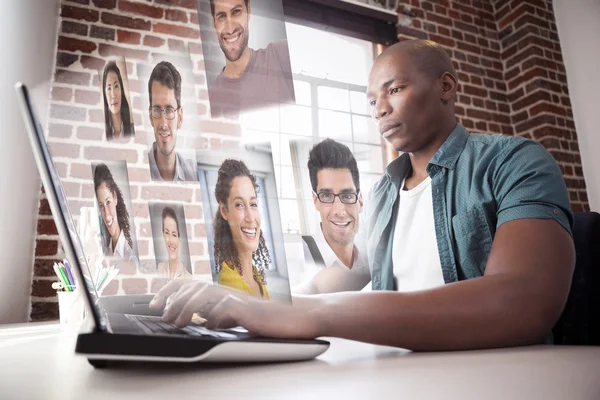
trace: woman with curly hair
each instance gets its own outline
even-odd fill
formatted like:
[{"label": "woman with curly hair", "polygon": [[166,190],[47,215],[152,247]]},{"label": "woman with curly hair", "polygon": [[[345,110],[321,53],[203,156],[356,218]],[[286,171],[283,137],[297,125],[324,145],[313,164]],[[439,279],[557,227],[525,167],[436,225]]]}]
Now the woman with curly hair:
[{"label": "woman with curly hair", "polygon": [[118,139],[128,137],[134,135],[134,127],[131,121],[130,107],[126,97],[122,78],[119,67],[114,61],[109,61],[104,68],[102,83],[102,88],[104,104],[106,140]]},{"label": "woman with curly hair", "polygon": [[215,197],[219,204],[219,208],[214,219],[214,235],[215,239],[214,253],[219,284],[231,287],[239,290],[269,300],[269,295],[266,287],[265,270],[271,262],[270,256],[261,229],[261,219],[258,206],[257,194],[260,189],[256,182],[256,178],[248,169],[242,161],[227,159],[222,164],[219,170],[215,191]]},{"label": "woman with curly hair", "polygon": [[118,257],[125,260],[129,260],[134,257],[128,212],[126,208],[122,193],[118,186],[115,182],[109,168],[102,163],[97,165],[94,171],[94,186],[97,200],[102,220],[102,244],[105,255]]}]

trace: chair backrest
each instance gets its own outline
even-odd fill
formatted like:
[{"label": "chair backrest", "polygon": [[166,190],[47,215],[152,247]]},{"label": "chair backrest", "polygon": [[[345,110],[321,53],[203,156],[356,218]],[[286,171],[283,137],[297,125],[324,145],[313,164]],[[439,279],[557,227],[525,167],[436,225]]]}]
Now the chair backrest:
[{"label": "chair backrest", "polygon": [[579,212],[574,214],[573,234],[576,253],[576,263],[571,288],[565,308],[553,330],[554,343],[566,345],[600,345],[600,214],[593,212]]}]

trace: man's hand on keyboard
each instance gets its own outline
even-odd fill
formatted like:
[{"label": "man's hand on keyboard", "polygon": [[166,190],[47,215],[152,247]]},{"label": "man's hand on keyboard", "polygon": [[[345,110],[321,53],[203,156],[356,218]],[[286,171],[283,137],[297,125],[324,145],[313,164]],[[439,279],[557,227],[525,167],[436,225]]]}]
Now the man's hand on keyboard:
[{"label": "man's hand on keyboard", "polygon": [[155,296],[150,304],[151,308],[160,308],[165,305],[162,319],[181,327],[186,326],[195,314],[207,320],[206,327],[211,329],[241,326],[245,328],[253,335],[260,336],[282,338],[313,338],[318,336],[318,328],[312,312],[313,306],[305,307],[295,307],[270,300],[259,299],[231,289],[211,284],[200,282],[185,283],[181,281],[175,280],[165,285]]}]

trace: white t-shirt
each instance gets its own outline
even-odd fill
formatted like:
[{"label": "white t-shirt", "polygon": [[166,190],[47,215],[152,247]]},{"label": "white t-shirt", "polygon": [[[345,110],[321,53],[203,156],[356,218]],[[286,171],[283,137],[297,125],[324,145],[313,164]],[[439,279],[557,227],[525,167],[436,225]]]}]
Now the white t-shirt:
[{"label": "white t-shirt", "polygon": [[444,282],[439,255],[435,230],[432,199],[431,178],[427,178],[412,190],[401,190],[405,186],[403,181],[400,190],[400,203],[394,232],[392,257],[394,274],[397,279],[398,291],[405,292],[427,289],[442,286]]},{"label": "white t-shirt", "polygon": [[304,252],[304,268],[300,284],[292,288],[292,293],[303,294],[328,293],[346,290],[361,290],[370,280],[370,273],[366,257],[366,252],[362,252],[354,245],[353,263],[351,269],[344,265],[326,241],[320,223],[312,236],[325,264],[325,269],[315,263],[305,242],[303,242]]}]

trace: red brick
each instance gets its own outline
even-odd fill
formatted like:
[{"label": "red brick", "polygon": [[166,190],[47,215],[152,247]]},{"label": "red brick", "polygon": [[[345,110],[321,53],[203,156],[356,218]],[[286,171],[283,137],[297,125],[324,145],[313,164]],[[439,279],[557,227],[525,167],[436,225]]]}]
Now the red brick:
[{"label": "red brick", "polygon": [[94,146],[85,148],[84,157],[87,159],[109,161],[119,161],[123,160],[132,163],[136,163],[138,159],[137,151],[124,148],[107,148]]},{"label": "red brick", "polygon": [[179,186],[171,187],[163,186],[157,187],[144,185],[141,195],[142,199],[151,200],[165,200],[188,201],[192,200],[193,193],[193,189],[186,188]]},{"label": "red brick", "polygon": [[181,52],[185,51],[185,44],[183,41],[175,39],[169,39],[168,41],[168,45],[169,49],[173,51],[177,51]]},{"label": "red brick", "polygon": [[63,4],[61,7],[61,17],[63,18],[74,19],[79,21],[83,21],[94,22],[98,21],[99,16],[99,12],[95,10],[88,9],[77,7],[65,5]]},{"label": "red brick", "polygon": [[165,41],[164,39],[154,36],[149,35],[145,35],[144,37],[143,44],[144,46],[155,47],[159,47],[163,45],[164,45]]},{"label": "red brick", "polygon": [[70,71],[62,69],[56,69],[55,76],[55,81],[58,83],[62,83],[74,85],[79,85],[88,86],[90,79],[90,74],[81,72]]},{"label": "red brick", "polygon": [[205,243],[201,242],[190,242],[189,246],[190,254],[191,254],[195,256],[202,256],[207,255]]},{"label": "red brick", "polygon": [[89,41],[72,38],[71,37],[59,36],[58,41],[58,50],[64,50],[74,52],[80,51],[86,53],[90,53],[97,49],[97,45],[94,43]]},{"label": "red brick", "polygon": [[150,173],[148,168],[143,168],[129,167],[128,169],[128,173],[130,182],[134,182],[145,183],[150,182]]},{"label": "red brick", "polygon": [[90,30],[90,36],[96,38],[102,39],[107,41],[111,41],[115,39],[115,30],[111,28],[104,27],[93,25]]},{"label": "red brick", "polygon": [[51,104],[50,113],[51,118],[61,119],[71,121],[85,121],[85,109],[77,107],[68,106],[59,104]]},{"label": "red brick", "polygon": [[189,22],[188,21],[187,13],[181,10],[172,9],[168,9],[167,11],[166,9],[165,19],[171,21],[185,23]]},{"label": "red brick", "polygon": [[53,100],[58,101],[62,101],[67,102],[71,101],[72,97],[73,97],[73,93],[72,89],[63,87],[59,87],[53,86],[51,92],[51,96]]},{"label": "red brick", "polygon": [[547,124],[552,126],[555,125],[555,117],[547,114],[543,114],[537,116],[533,118],[529,118],[529,119],[515,126],[516,133],[522,133],[529,130],[533,129],[542,125]]},{"label": "red brick", "polygon": [[540,103],[530,108],[529,112],[532,117],[538,114],[543,113],[550,113],[564,116],[566,113],[564,108],[556,106],[552,104],[544,103]]},{"label": "red brick", "polygon": [[463,32],[468,32],[473,33],[477,35],[479,34],[479,31],[477,27],[470,24],[464,23],[460,21],[454,21],[454,26],[458,29]]},{"label": "red brick", "polygon": [[211,268],[210,261],[208,260],[199,260],[194,263],[194,274],[197,275],[206,275],[211,274]]},{"label": "red brick", "polygon": [[85,104],[91,105],[95,105],[101,103],[101,98],[100,91],[93,91],[76,89],[75,92],[75,102]]},{"label": "red brick", "polygon": [[119,3],[119,9],[122,11],[134,14],[142,15],[148,17],[158,19],[162,19],[164,14],[163,8],[158,7],[145,4],[138,2],[134,3],[130,1],[120,0]]},{"label": "red brick", "polygon": [[84,68],[99,71],[103,69],[105,64],[105,60],[90,56],[86,55],[82,55],[81,58],[81,63]]},{"label": "red brick", "polygon": [[69,67],[79,59],[79,55],[75,54],[65,53],[61,52],[57,52],[56,61],[56,66],[59,67]]},{"label": "red brick", "polygon": [[230,123],[214,121],[209,120],[201,121],[202,133],[215,133],[232,136],[241,136],[241,129],[239,125]]},{"label": "red brick", "polygon": [[58,304],[57,302],[47,302],[33,301],[31,307],[31,313],[29,318],[31,322],[38,322],[58,320],[59,317]]},{"label": "red brick", "polygon": [[61,32],[63,33],[80,35],[81,36],[87,36],[88,32],[88,28],[87,25],[75,22],[63,20],[61,24]]},{"label": "red brick", "polygon": [[427,11],[426,16],[427,20],[430,21],[437,23],[444,26],[451,27],[452,25],[452,20],[446,17],[440,16],[436,14]]},{"label": "red brick", "polygon": [[141,38],[141,37],[140,33],[130,31],[118,30],[117,31],[117,38],[118,42],[122,43],[133,44],[140,44]]},{"label": "red brick", "polygon": [[158,4],[165,5],[173,7],[177,7],[186,8],[193,10],[197,10],[197,5],[196,0],[155,0],[155,3]]},{"label": "red brick", "polygon": [[118,293],[119,286],[119,282],[121,282],[117,279],[114,279],[104,288],[102,292],[102,296],[106,296],[115,295]]},{"label": "red brick", "polygon": [[468,51],[477,54],[481,54],[481,48],[476,46],[470,45],[470,44],[459,41],[458,43],[457,41],[457,47],[461,50]]},{"label": "red brick", "polygon": [[49,137],[60,138],[68,138],[71,136],[72,132],[72,126],[67,124],[50,123],[49,126],[48,133],[49,131]]},{"label": "red brick", "polygon": [[[198,15],[196,12],[190,12],[190,23],[195,24],[199,24]],[[415,20],[414,22],[416,22]]]},{"label": "red brick", "polygon": [[71,164],[71,170],[70,177],[73,178],[78,178],[82,179],[91,180],[92,179],[92,175],[91,166],[88,164],[75,163]]},{"label": "red brick", "polygon": [[99,55],[104,56],[102,57],[114,56],[132,58],[145,60],[148,56],[148,51],[125,48],[103,43],[99,43]]},{"label": "red brick", "polygon": [[181,37],[197,39],[199,38],[199,30],[177,25],[169,24],[159,22],[154,24],[153,29],[154,32],[172,35]]},{"label": "red brick", "polygon": [[122,290],[127,294],[146,294],[148,287],[148,283],[146,279],[138,278],[125,278],[121,280]]},{"label": "red brick", "polygon": [[59,157],[72,158],[74,159],[79,157],[80,152],[81,148],[80,145],[75,144],[63,143],[52,142],[48,143],[50,153],[54,157]]},{"label": "red brick", "polygon": [[[503,18],[498,21],[498,26],[501,31],[503,29],[514,22],[520,17],[527,13],[531,14],[535,14],[535,9],[530,5],[526,3],[521,3],[516,7],[512,9],[510,13]],[[523,26],[520,24],[516,24],[515,22],[515,26]]]},{"label": "red brick", "polygon": [[103,110],[99,109],[91,109],[93,110],[89,110],[89,116],[88,120],[89,122],[98,123],[104,123],[105,121],[105,115]]},{"label": "red brick", "polygon": [[144,30],[149,31],[151,28],[151,22],[142,19],[113,14],[104,12],[101,18],[102,22],[108,25],[113,25],[130,29],[139,30]]},{"label": "red brick", "polygon": [[487,91],[484,89],[468,85],[464,85],[463,89],[464,93],[475,96],[483,97],[487,97]]},{"label": "red brick", "polygon": [[202,237],[207,237],[206,227],[205,224],[201,223],[197,224],[195,224],[194,232],[194,236],[197,238]]},{"label": "red brick", "polygon": [[58,248],[58,240],[54,239],[37,239],[36,242],[35,256],[52,256],[57,254]]},{"label": "red brick", "polygon": [[550,94],[548,92],[539,90],[521,99],[513,104],[513,110],[517,111],[530,106],[540,101],[546,101],[551,102]]},{"label": "red brick", "polygon": [[456,42],[452,39],[443,36],[439,36],[434,34],[430,34],[429,36],[430,40],[432,40],[444,46],[452,47],[456,47]]},{"label": "red brick", "polygon": [[53,264],[62,261],[57,258],[55,259],[44,259],[36,258],[34,261],[34,270],[33,275],[36,277],[54,277],[56,276],[53,268]]},{"label": "red brick", "polygon": [[114,9],[116,6],[116,0],[92,0],[92,2],[97,8],[106,9]]},{"label": "red brick", "polygon": [[56,226],[53,219],[38,219],[37,228],[37,234],[40,235],[58,235],[58,232]]}]

